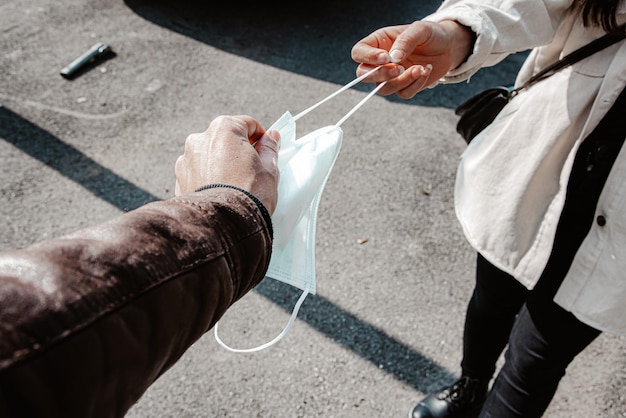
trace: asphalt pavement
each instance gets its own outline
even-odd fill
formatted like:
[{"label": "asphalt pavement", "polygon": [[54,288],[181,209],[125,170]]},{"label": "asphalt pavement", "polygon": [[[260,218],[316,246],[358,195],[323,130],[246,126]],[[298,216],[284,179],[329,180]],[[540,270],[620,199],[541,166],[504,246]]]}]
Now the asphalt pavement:
[{"label": "asphalt pavement", "polygon": [[[274,1],[248,6],[233,2],[174,0],[28,0],[3,0],[0,11],[0,249],[23,246],[111,218],[148,202],[173,196],[174,164],[188,134],[203,131],[214,117],[223,114],[250,114],[268,127],[286,111],[302,111],[355,78],[356,64],[349,59],[352,45],[378,27],[414,21],[435,9],[439,0],[381,2],[369,0],[302,4]],[[453,211],[453,187],[457,162],[465,144],[455,131],[454,106],[487,86],[512,84],[523,53],[473,77],[471,83],[435,87],[408,101],[376,96],[342,125],[345,142],[322,197],[317,226],[317,294],[307,297],[291,331],[276,345],[258,353],[236,354],[221,348],[210,331],[146,392],[127,417],[404,417],[412,402],[458,377],[465,306],[473,286],[474,254],[465,241]],[[604,334],[571,364],[546,417],[626,417],[626,339]],[[267,278],[232,308],[220,322],[220,337],[234,347],[253,347],[269,341],[283,329],[300,291]],[[301,134],[335,123],[371,90],[371,85],[357,85],[298,121]],[[59,74],[62,68],[99,41],[110,46],[114,54],[69,81]]]}]

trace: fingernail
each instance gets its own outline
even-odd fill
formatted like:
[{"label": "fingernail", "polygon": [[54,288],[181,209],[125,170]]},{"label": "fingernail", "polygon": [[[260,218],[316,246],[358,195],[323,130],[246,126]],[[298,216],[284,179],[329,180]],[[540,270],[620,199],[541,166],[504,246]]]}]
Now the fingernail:
[{"label": "fingernail", "polygon": [[377,62],[381,64],[385,64],[390,62],[391,60],[390,54],[383,52],[377,55]]},{"label": "fingernail", "polygon": [[389,55],[390,55],[392,64],[393,63],[396,63],[401,62],[404,58],[404,54],[402,51],[398,50],[392,50]]},{"label": "fingernail", "polygon": [[413,74],[414,77],[422,77],[427,75],[431,72],[432,68],[433,67],[429,64],[425,67],[421,65],[419,65],[415,66],[412,74]]},{"label": "fingernail", "polygon": [[397,77],[401,75],[405,70],[403,66],[398,65],[391,69],[390,70],[390,75],[393,77]]}]

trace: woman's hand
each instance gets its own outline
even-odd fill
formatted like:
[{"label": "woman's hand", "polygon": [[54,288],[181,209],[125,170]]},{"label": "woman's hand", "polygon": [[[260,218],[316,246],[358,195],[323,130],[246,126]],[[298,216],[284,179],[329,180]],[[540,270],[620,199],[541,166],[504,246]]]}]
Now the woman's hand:
[{"label": "woman's hand", "polygon": [[380,83],[388,80],[386,85],[378,92],[382,95],[397,94],[400,98],[409,99],[422,90],[434,84],[452,69],[458,67],[471,53],[474,41],[474,34],[470,29],[454,21],[443,21],[439,23],[427,21],[417,21],[407,25],[391,26],[378,29],[354,45],[352,52],[352,59],[360,64],[357,70],[357,77],[378,66],[384,66],[373,74],[365,81]]}]

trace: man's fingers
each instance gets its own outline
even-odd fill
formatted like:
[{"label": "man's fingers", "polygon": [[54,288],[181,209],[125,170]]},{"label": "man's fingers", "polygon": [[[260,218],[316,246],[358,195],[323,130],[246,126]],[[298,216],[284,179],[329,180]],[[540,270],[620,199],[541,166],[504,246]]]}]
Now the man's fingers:
[{"label": "man's fingers", "polygon": [[245,132],[241,132],[251,144],[256,143],[265,133],[264,129],[256,119],[250,116],[246,115],[238,115],[236,116],[232,116],[233,120],[237,121],[238,120],[245,124]]},{"label": "man's fingers", "polygon": [[272,130],[265,133],[257,142],[255,146],[261,160],[261,162],[264,168],[273,172],[277,171],[277,164],[280,139],[280,132]]}]

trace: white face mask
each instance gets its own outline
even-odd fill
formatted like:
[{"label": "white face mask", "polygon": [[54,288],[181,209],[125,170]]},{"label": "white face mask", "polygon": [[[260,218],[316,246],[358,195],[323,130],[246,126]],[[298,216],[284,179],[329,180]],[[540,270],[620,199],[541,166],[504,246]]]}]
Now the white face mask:
[{"label": "white face mask", "polygon": [[296,134],[296,121],[323,103],[356,84],[381,67],[376,68],[354,80],[336,92],[294,117],[288,111],[268,129],[280,131],[281,141],[278,159],[278,167],[280,171],[277,206],[272,217],[274,236],[272,254],[266,277],[278,280],[301,289],[303,292],[296,304],[288,323],[280,334],[270,342],[251,349],[234,349],[226,345],[217,334],[218,325],[215,326],[215,338],[222,346],[230,351],[239,352],[259,351],[272,345],[282,339],[294,322],[300,307],[307,295],[316,293],[315,266],[315,234],[318,207],[324,187],[340,151],[343,135],[340,125],[355,112],[386,83],[380,84],[335,125],[326,126],[297,139]]},{"label": "white face mask", "polygon": [[278,162],[280,177],[277,206],[272,218],[274,233],[273,249],[267,276],[294,286],[306,292],[316,294],[314,259],[315,229],[318,206],[322,192],[340,150],[343,134],[341,128],[333,125],[324,127],[296,140],[295,133],[295,120],[288,111],[269,129],[277,129],[281,134],[281,145]]}]

